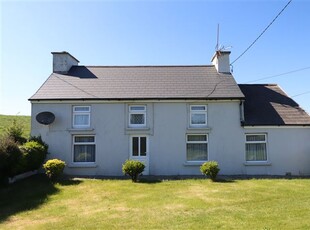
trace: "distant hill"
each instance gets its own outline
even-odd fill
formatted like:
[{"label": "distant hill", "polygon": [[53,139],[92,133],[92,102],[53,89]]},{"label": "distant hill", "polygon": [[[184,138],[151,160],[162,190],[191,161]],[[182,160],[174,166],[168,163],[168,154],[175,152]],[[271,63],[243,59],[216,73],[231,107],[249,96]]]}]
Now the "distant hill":
[{"label": "distant hill", "polygon": [[30,116],[22,116],[4,115],[0,115],[0,135],[2,135],[7,127],[11,126],[15,118],[17,122],[17,123],[22,125],[24,130],[24,137],[28,137],[30,136],[31,118]]}]

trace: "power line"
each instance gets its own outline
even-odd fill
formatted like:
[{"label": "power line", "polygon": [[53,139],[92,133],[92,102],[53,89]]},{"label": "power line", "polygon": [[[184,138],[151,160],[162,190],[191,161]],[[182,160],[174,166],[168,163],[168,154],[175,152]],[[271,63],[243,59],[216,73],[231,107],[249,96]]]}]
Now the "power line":
[{"label": "power line", "polygon": [[284,7],[277,15],[269,24],[257,38],[250,44],[248,48],[235,59],[231,64],[232,65],[234,63],[244,55],[257,41],[267,30],[275,21],[282,13],[292,1],[293,0],[289,0],[289,1]]},{"label": "power line", "polygon": [[310,66],[302,68],[299,69],[286,72],[283,73],[270,76],[258,79],[249,81],[247,82],[245,82],[245,84],[247,83],[251,83],[263,80],[277,77],[289,74],[298,72],[303,71],[309,69],[310,69]]},{"label": "power line", "polygon": [[305,92],[291,96],[291,98],[303,95],[308,94],[310,93],[310,91],[307,91]]}]

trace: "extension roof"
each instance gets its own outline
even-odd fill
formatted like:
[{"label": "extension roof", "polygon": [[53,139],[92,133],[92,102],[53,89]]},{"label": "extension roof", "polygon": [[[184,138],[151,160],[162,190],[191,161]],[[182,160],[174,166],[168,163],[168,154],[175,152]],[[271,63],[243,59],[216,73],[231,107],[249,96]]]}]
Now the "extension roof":
[{"label": "extension roof", "polygon": [[202,65],[200,66],[73,66],[67,74],[52,73],[46,81],[34,95],[28,100],[128,100],[140,100],[157,99],[161,100],[174,99],[215,99],[240,99],[245,98],[231,74],[222,74],[218,73],[213,65]]},{"label": "extension roof", "polygon": [[244,114],[245,118],[244,125],[249,126],[310,126],[310,116],[292,99],[276,84],[238,84],[241,90],[245,96],[244,109]]}]

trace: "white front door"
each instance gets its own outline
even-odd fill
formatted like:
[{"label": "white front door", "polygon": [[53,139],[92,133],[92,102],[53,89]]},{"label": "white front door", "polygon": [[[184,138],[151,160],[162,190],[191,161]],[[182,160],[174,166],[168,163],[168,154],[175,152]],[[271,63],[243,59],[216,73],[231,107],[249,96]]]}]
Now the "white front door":
[{"label": "white front door", "polygon": [[148,136],[138,135],[136,136],[131,136],[130,139],[130,159],[135,160],[137,160],[141,162],[145,165],[145,168],[142,174],[145,175],[149,175],[149,162],[148,141]]}]

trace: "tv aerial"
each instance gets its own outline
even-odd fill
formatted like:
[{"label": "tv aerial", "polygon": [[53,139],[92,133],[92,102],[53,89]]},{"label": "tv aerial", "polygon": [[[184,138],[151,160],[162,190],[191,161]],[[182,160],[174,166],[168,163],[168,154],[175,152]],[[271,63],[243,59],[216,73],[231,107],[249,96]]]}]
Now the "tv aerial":
[{"label": "tv aerial", "polygon": [[217,32],[217,43],[215,47],[215,51],[217,52],[222,51],[226,51],[232,48],[232,46],[227,46],[221,45],[219,44],[220,32],[220,27],[218,23]]}]

